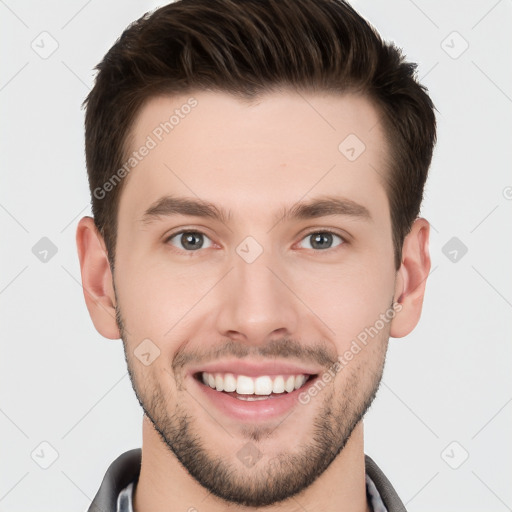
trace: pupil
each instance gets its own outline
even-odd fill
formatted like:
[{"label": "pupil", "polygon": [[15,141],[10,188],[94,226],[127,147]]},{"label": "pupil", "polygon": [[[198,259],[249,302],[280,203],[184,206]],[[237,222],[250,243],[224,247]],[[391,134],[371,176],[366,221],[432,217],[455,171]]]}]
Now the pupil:
[{"label": "pupil", "polygon": [[315,248],[320,249],[330,248],[329,247],[332,243],[332,235],[328,233],[317,233],[313,235],[312,234],[313,240],[312,246]]}]

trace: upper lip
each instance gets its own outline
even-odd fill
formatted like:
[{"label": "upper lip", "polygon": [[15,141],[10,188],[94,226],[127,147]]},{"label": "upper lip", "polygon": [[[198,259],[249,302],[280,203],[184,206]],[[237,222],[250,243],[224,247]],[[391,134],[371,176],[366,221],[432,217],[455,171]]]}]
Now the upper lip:
[{"label": "upper lip", "polygon": [[260,362],[235,359],[211,362],[190,369],[190,375],[204,372],[211,373],[229,373],[254,377],[266,375],[270,376],[281,375],[298,375],[302,374],[309,375],[315,375],[323,371],[316,367],[283,361],[273,360],[268,360],[264,362]]}]

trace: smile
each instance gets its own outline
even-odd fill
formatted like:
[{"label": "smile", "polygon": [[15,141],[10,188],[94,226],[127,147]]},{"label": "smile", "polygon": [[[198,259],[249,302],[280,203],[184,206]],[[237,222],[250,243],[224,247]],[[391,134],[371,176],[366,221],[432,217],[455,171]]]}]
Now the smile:
[{"label": "smile", "polygon": [[200,364],[190,367],[187,373],[191,383],[190,392],[209,414],[217,417],[219,421],[230,420],[246,423],[257,423],[278,420],[288,415],[298,406],[302,404],[299,400],[300,395],[316,382],[323,370],[323,366],[289,360],[253,360],[230,358]]},{"label": "smile", "polygon": [[217,391],[227,393],[240,400],[263,400],[292,392],[303,387],[311,376],[303,374],[291,375],[275,375],[271,376],[265,375],[254,377],[243,375],[238,375],[231,373],[216,373],[200,372],[201,379],[204,384]]}]

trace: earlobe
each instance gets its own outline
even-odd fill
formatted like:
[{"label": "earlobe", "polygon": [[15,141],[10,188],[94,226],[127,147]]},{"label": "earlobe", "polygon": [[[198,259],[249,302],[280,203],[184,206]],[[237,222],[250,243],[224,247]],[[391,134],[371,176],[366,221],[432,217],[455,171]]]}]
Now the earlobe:
[{"label": "earlobe", "polygon": [[77,228],[76,239],[77,247],[81,270],[82,284],[85,300],[89,313],[97,331],[106,338],[113,339],[120,339],[120,333],[116,322],[115,295],[113,287],[113,280],[107,253],[104,242],[91,217],[85,217],[80,220]]},{"label": "earlobe", "polygon": [[402,254],[402,263],[397,275],[395,289],[395,302],[399,303],[399,311],[391,323],[390,336],[399,338],[407,335],[414,329],[420,319],[426,285],[426,281],[430,271],[431,263],[429,252],[429,222],[422,218],[418,218],[414,222],[409,233],[404,240]]}]

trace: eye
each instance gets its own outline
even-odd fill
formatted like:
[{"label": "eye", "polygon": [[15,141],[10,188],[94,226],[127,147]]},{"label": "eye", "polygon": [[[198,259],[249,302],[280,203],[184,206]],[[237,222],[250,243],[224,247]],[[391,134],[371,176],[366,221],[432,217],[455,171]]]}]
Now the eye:
[{"label": "eye", "polygon": [[[166,239],[166,243],[169,243],[175,247],[182,250],[189,252],[197,251],[199,249],[210,247],[212,244],[211,240],[203,233],[196,231],[181,231],[170,236]],[[205,246],[205,240],[207,241]]]},{"label": "eye", "polygon": [[337,246],[341,245],[345,242],[341,236],[329,231],[317,231],[307,234],[302,240],[307,241],[307,245],[305,248],[309,249],[320,250],[324,250],[333,248],[332,246],[334,238],[336,238],[341,241]]}]

